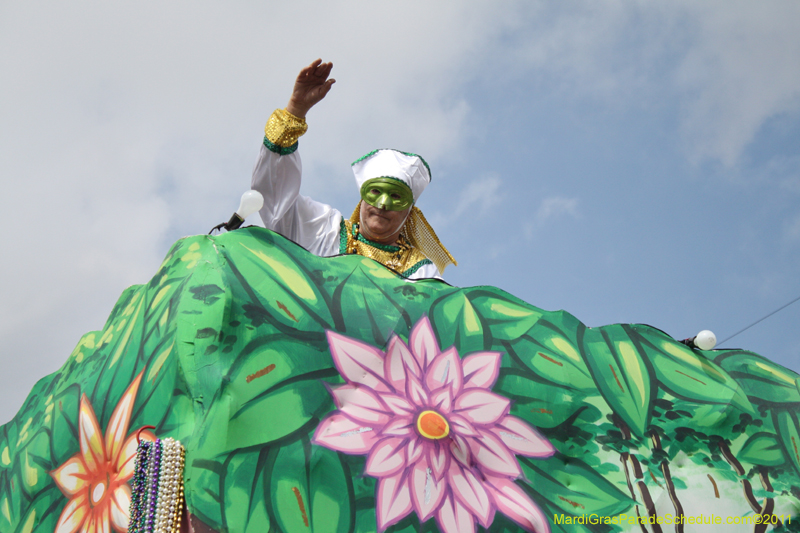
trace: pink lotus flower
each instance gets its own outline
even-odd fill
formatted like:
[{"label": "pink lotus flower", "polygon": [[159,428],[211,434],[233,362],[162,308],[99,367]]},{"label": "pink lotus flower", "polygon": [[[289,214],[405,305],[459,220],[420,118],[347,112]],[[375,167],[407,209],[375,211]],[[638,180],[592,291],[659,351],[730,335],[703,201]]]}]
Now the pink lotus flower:
[{"label": "pink lotus flower", "polygon": [[327,416],[315,431],[313,443],[351,455],[367,455],[366,474],[377,478],[376,506],[378,529],[383,530],[415,511],[421,523],[435,516],[441,530],[447,533],[461,533],[475,530],[476,522],[488,529],[498,510],[528,531],[550,532],[548,521],[538,507],[514,481],[522,474],[515,454],[538,458],[550,457],[554,452],[552,445],[524,421],[509,415],[510,401],[490,391],[497,378],[502,354],[497,352],[478,352],[461,359],[454,346],[441,352],[428,318],[424,317],[412,328],[409,346],[396,336],[391,337],[385,352],[360,341],[329,331],[327,336],[335,365],[347,383],[331,390],[338,410]]}]

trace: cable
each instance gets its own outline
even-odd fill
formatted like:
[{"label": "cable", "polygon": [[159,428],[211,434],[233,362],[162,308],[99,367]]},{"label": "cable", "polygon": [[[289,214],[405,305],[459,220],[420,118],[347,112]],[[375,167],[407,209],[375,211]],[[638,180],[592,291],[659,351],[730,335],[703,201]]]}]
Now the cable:
[{"label": "cable", "polygon": [[729,340],[766,319],[785,308],[799,300],[800,300],[800,295],[798,297],[779,308],[735,333],[717,344],[717,346],[720,346]]}]

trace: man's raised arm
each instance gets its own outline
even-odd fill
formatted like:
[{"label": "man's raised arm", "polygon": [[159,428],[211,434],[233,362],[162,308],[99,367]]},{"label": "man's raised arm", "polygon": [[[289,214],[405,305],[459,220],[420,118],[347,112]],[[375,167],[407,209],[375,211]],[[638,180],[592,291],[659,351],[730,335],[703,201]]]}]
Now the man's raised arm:
[{"label": "man's raised arm", "polygon": [[333,63],[324,63],[318,59],[301,70],[296,79],[287,107],[273,112],[266,124],[264,141],[253,171],[251,187],[263,195],[265,201],[260,213],[265,226],[295,241],[316,255],[335,255],[338,251],[338,241],[340,213],[329,206],[299,194],[302,172],[301,160],[297,150],[299,137],[307,131],[305,116],[312,107],[326,96],[335,80],[329,78]]}]

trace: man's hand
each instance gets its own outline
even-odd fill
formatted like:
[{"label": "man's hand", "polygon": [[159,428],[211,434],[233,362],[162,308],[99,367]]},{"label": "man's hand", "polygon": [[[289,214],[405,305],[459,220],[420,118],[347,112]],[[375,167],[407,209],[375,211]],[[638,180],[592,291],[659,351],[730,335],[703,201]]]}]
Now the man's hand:
[{"label": "man's hand", "polygon": [[301,70],[296,79],[293,91],[286,109],[290,113],[303,119],[310,108],[323,99],[331,88],[332,84],[335,83],[335,79],[328,79],[333,65],[331,62],[326,63],[322,63],[321,59],[317,59],[309,65]]}]

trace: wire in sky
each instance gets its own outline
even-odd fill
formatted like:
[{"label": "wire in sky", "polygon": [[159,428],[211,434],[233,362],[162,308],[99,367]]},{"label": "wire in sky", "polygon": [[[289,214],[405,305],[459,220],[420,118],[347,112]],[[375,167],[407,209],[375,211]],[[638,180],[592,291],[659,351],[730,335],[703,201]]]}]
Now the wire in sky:
[{"label": "wire in sky", "polygon": [[785,308],[799,300],[800,300],[800,295],[798,297],[756,321],[742,329],[733,334],[717,344],[718,347],[723,344],[729,340],[766,319]]}]

